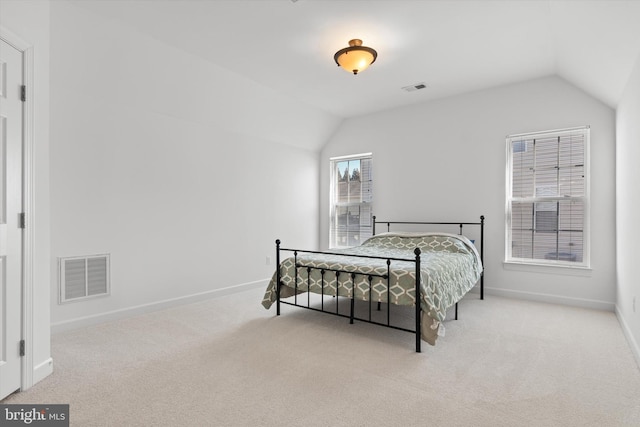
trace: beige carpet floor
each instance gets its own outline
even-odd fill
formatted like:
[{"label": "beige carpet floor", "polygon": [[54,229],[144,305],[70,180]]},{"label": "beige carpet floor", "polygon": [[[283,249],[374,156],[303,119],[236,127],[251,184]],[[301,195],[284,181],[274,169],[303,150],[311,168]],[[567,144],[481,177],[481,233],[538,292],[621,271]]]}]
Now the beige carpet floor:
[{"label": "beige carpet floor", "polygon": [[408,333],[360,323],[349,325],[346,319],[285,306],[280,317],[260,306],[262,290],[252,290],[52,336],[53,374],[29,390],[9,397],[2,403],[69,403],[71,426],[595,426],[640,426],[640,373],[614,313],[486,296],[484,302],[471,294],[460,303],[460,320],[446,321],[446,333],[434,348],[425,344],[421,354],[414,353],[414,337]]}]

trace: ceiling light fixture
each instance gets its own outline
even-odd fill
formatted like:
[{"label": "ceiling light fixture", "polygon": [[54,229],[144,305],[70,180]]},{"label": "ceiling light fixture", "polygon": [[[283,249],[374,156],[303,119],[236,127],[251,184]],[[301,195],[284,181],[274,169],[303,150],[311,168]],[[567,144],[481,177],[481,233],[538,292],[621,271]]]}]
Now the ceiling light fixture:
[{"label": "ceiling light fixture", "polygon": [[349,47],[342,49],[335,53],[334,58],[335,62],[346,71],[351,72],[355,75],[367,68],[377,59],[377,52],[373,49],[362,45],[362,40],[358,39],[353,39],[349,41]]}]

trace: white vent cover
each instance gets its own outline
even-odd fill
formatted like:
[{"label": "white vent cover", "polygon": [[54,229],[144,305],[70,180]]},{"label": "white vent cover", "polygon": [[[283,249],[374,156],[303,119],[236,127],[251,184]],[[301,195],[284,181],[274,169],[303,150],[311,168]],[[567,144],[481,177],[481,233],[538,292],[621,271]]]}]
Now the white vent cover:
[{"label": "white vent cover", "polygon": [[94,297],[108,295],[110,291],[109,281],[110,259],[109,254],[80,257],[59,258],[59,276],[60,292],[59,299],[60,303],[80,300]]},{"label": "white vent cover", "polygon": [[424,89],[428,87],[428,86],[425,82],[421,82],[415,84],[403,87],[401,88],[404,90],[408,92],[412,92],[418,90]]}]

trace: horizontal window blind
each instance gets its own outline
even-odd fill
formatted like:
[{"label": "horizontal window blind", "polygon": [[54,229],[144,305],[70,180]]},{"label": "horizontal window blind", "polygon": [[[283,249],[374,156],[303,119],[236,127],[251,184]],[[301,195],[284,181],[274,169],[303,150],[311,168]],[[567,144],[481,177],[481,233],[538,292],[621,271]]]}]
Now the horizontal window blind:
[{"label": "horizontal window blind", "polygon": [[330,247],[346,247],[357,246],[372,235],[373,167],[371,154],[360,155],[331,159],[331,192]]},{"label": "horizontal window blind", "polygon": [[513,136],[507,138],[508,161],[507,172],[507,227],[506,260],[511,261],[557,264],[588,265],[588,249],[585,237],[588,233],[588,192],[587,153],[589,138],[589,127]]}]

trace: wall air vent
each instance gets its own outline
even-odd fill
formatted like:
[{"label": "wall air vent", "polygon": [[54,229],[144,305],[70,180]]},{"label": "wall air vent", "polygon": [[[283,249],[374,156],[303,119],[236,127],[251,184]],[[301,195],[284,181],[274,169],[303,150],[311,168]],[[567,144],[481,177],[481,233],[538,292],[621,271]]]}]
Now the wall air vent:
[{"label": "wall air vent", "polygon": [[110,291],[110,258],[109,254],[80,257],[59,258],[59,302],[62,303],[81,300],[101,296],[109,295]]},{"label": "wall air vent", "polygon": [[411,85],[403,87],[402,86],[402,90],[404,90],[408,92],[412,92],[418,90],[424,89],[428,87],[426,83],[422,82],[420,83],[418,83]]}]

